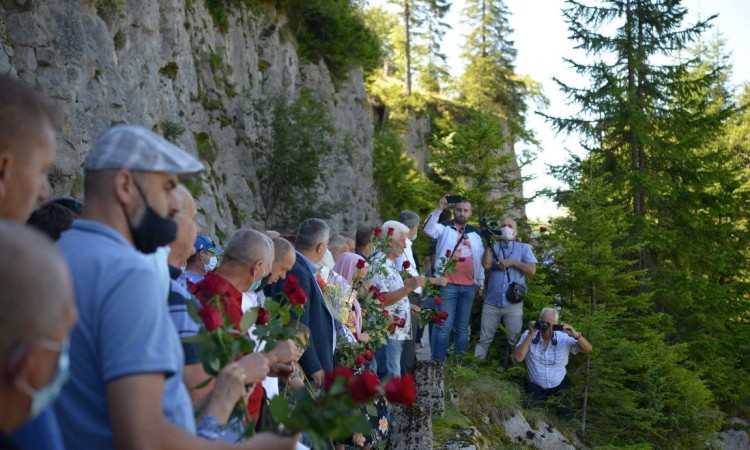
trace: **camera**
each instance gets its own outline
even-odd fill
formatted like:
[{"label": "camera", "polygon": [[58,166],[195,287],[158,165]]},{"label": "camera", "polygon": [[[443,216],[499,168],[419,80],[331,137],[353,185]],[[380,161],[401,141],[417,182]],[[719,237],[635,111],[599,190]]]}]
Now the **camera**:
[{"label": "camera", "polygon": [[498,222],[490,220],[486,217],[480,217],[479,221],[480,229],[481,236],[489,241],[494,236],[499,236],[501,233],[501,228],[498,223]]},{"label": "camera", "polygon": [[544,321],[536,321],[534,324],[534,328],[539,331],[543,332],[547,331],[550,327],[550,325],[552,326],[552,330],[555,331],[563,331],[563,324],[556,324],[552,325],[548,322]]}]

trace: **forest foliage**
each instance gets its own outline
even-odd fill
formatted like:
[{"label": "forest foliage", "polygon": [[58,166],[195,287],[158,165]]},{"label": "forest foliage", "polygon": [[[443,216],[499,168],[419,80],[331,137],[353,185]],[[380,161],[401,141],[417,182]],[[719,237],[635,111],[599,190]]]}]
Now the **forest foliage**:
[{"label": "forest foliage", "polygon": [[[570,117],[548,117],[552,126],[579,139],[586,152],[552,171],[568,186],[551,194],[568,213],[545,226],[549,230],[532,243],[544,262],[532,284],[524,315],[532,319],[559,294],[563,321],[571,321],[594,342],[594,353],[570,360],[576,406],[574,424],[582,441],[595,446],[645,445],[656,448],[701,447],[733,416],[749,418],[750,378],[750,306],[748,268],[748,203],[750,139],[749,86],[738,90],[729,83],[731,68],[720,39],[709,40],[713,17],[689,23],[681,0],[663,0],[582,2],[570,0],[564,11],[572,41],[588,55],[585,59],[567,61],[588,80],[584,86],[559,85],[580,112]],[[424,177],[376,177],[383,213],[393,214],[402,205],[422,208],[421,193],[432,192],[431,200],[454,190],[468,196],[475,205],[475,214],[499,218],[518,210],[525,200],[492,196],[493,189],[507,190],[524,180],[503,177],[520,163],[503,149],[533,138],[524,127],[531,105],[540,101],[538,86],[514,71],[515,51],[509,37],[511,19],[502,1],[468,1],[463,16],[474,25],[464,44],[465,72],[457,77],[441,78],[438,83],[421,83],[419,73],[431,70],[424,60],[423,16],[412,16],[409,49],[405,46],[405,11],[424,11],[428,3],[399,1],[392,16],[383,8],[372,9],[368,23],[378,24],[386,61],[370,80],[370,92],[384,104],[391,120],[383,122],[376,138],[381,153],[387,148],[392,155],[382,167],[392,167],[397,156],[403,164],[411,164],[404,145],[416,113],[428,116],[432,125]],[[416,81],[408,96],[401,88],[413,76]]]}]

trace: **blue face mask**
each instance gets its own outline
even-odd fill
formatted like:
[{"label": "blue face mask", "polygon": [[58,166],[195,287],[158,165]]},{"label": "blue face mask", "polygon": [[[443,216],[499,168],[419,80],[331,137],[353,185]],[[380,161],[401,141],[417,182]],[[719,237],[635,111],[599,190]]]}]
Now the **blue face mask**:
[{"label": "blue face mask", "polygon": [[67,338],[61,343],[47,340],[41,340],[42,345],[46,348],[53,351],[60,351],[57,364],[57,369],[54,379],[46,386],[40,389],[34,389],[24,382],[22,388],[32,401],[29,419],[35,418],[42,412],[50,406],[58,396],[63,386],[67,381],[69,377],[69,369],[70,363],[68,349],[68,341]]},{"label": "blue face mask", "polygon": [[[249,289],[248,292],[256,292],[260,288],[262,284],[265,284],[264,281],[267,281],[267,277],[271,277],[269,272],[268,276],[265,275],[259,279],[254,282],[253,283]],[[262,263],[261,268],[264,272],[264,263]]]},{"label": "blue face mask", "polygon": [[255,292],[260,286],[263,280],[263,278],[256,280],[251,286],[249,290],[249,292]]}]

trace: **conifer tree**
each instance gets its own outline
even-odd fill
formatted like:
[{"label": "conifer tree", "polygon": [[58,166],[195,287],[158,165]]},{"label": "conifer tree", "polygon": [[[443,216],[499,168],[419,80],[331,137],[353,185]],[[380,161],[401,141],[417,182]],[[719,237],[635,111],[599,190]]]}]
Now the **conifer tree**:
[{"label": "conifer tree", "polygon": [[[748,291],[747,278],[739,277],[747,246],[746,195],[741,188],[736,156],[717,143],[734,108],[726,87],[726,71],[719,51],[688,53],[689,44],[698,40],[713,18],[685,26],[686,10],[679,0],[604,0],[593,6],[572,0],[564,11],[572,36],[589,56],[585,63],[569,62],[588,79],[586,87],[559,85],[581,109],[574,117],[552,120],[559,130],[581,134],[595,173],[610,187],[612,202],[631,211],[620,224],[628,235],[617,245],[632,248],[633,269],[651,281],[634,292],[649,291],[654,301],[653,312],[667,314],[671,319],[650,331],[664,334],[667,343],[683,343],[674,348],[689,357],[680,367],[702,376],[722,406],[731,411],[744,406],[732,395],[739,384],[729,382],[734,373],[747,380],[746,359],[736,345],[747,334],[746,315]],[[747,397],[747,383],[740,382],[741,396]]]},{"label": "conifer tree", "polygon": [[425,5],[418,0],[389,0],[399,7],[403,36],[402,34],[403,44],[402,50],[403,62],[404,94],[411,95],[412,91],[412,83],[415,55],[420,52],[415,52],[419,35],[419,30],[423,20]]},{"label": "conifer tree", "polygon": [[434,171],[449,185],[459,188],[467,198],[471,200],[475,217],[485,216],[498,217],[512,210],[521,208],[523,200],[508,193],[519,193],[522,181],[518,174],[518,166],[514,158],[514,154],[508,150],[510,143],[509,133],[503,133],[507,128],[503,121],[492,113],[476,108],[469,110],[465,117],[461,119],[452,131],[433,145],[430,164]]},{"label": "conifer tree", "polygon": [[446,56],[442,49],[443,38],[447,30],[451,28],[444,19],[451,6],[447,0],[425,0],[424,16],[422,23],[422,34],[424,54],[422,58],[424,62],[419,68],[419,85],[421,89],[433,93],[438,93],[447,82],[450,76],[446,60]]},{"label": "conifer tree", "polygon": [[706,411],[710,410],[711,394],[696,374],[684,368],[686,356],[683,348],[665,344],[665,335],[671,320],[667,315],[653,312],[653,295],[637,287],[648,282],[643,272],[630,270],[634,262],[626,256],[633,253],[630,245],[622,245],[628,234],[621,226],[629,214],[628,209],[614,200],[615,189],[595,169],[600,162],[593,157],[569,172],[567,181],[571,189],[558,195],[558,200],[570,211],[566,217],[556,220],[552,239],[556,241],[555,264],[559,271],[557,288],[563,295],[565,308],[562,314],[563,321],[569,320],[594,345],[594,353],[572,359],[568,367],[573,383],[573,397],[576,401],[582,436],[593,445],[627,445],[648,443],[660,448],[689,448],[704,442],[715,430],[716,422]]},{"label": "conifer tree", "polygon": [[503,0],[467,0],[464,14],[471,30],[463,47],[463,57],[467,63],[459,84],[461,91],[469,104],[492,111],[505,119],[510,125],[511,135],[516,136],[529,137],[524,128],[524,115],[527,109],[527,100],[533,91],[527,82],[516,74],[514,65],[517,52],[510,38],[512,30],[509,25],[509,12]]}]

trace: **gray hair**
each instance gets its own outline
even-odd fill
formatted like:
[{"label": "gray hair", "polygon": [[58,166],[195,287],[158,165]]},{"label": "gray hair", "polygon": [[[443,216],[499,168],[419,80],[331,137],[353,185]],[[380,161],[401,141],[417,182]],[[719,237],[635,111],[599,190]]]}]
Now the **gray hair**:
[{"label": "gray hair", "polygon": [[320,219],[314,218],[304,220],[298,230],[295,242],[295,248],[301,250],[308,250],[313,249],[320,244],[329,241],[330,231],[326,222]]},{"label": "gray hair", "polygon": [[288,240],[281,237],[273,238],[274,254],[274,261],[282,261],[285,257],[291,253],[294,253],[294,246]]},{"label": "gray hair", "polygon": [[420,219],[419,215],[415,212],[410,210],[402,210],[399,215],[399,221],[405,225],[410,228],[420,223]]},{"label": "gray hair", "polygon": [[228,263],[243,267],[251,267],[258,261],[264,261],[273,251],[273,242],[268,236],[258,231],[247,228],[240,228],[232,234],[228,243],[224,250],[222,264]]},{"label": "gray hair", "polygon": [[396,233],[406,234],[410,231],[409,227],[402,223],[403,222],[392,220],[384,222],[381,228],[382,235],[383,237],[387,236],[388,230],[390,228],[394,229],[394,237]]},{"label": "gray hair", "polygon": [[[11,351],[24,341],[48,336],[51,330],[56,330],[66,307],[72,307],[73,290],[68,269],[60,253],[50,239],[35,229],[25,227],[20,224],[0,220],[0,246],[3,250],[0,254],[0,297],[0,367],[4,367]],[[40,283],[40,276],[44,277],[45,283]]]},{"label": "gray hair", "polygon": [[540,322],[545,314],[546,313],[553,313],[555,322],[559,321],[559,312],[556,308],[550,307],[546,307],[541,310],[539,317]]},{"label": "gray hair", "polygon": [[344,251],[348,251],[348,247],[349,245],[348,241],[346,237],[340,234],[336,234],[331,237],[328,244],[328,249],[336,249]]}]

